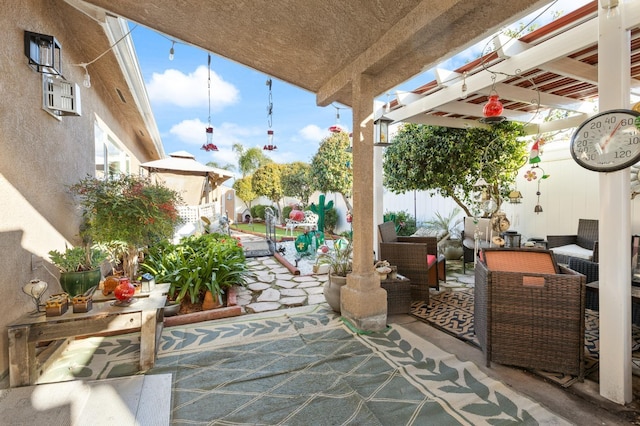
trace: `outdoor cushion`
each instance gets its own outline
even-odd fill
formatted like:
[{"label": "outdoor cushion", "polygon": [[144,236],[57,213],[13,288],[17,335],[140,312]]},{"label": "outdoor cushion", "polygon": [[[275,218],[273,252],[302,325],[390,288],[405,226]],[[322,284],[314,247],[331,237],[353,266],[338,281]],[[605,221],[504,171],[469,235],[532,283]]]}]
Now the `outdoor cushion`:
[{"label": "outdoor cushion", "polygon": [[437,260],[437,258],[435,255],[427,254],[427,264],[430,268]]},{"label": "outdoor cushion", "polygon": [[502,249],[500,250],[482,250],[483,259],[486,263],[489,270],[494,271],[542,274],[556,274],[557,270],[553,256],[549,251],[525,250],[514,250]]},{"label": "outdoor cushion", "polygon": [[593,256],[593,250],[589,249],[585,249],[577,244],[571,244],[558,247],[551,248],[555,255],[562,255],[570,257],[574,257],[589,260],[591,260]]}]

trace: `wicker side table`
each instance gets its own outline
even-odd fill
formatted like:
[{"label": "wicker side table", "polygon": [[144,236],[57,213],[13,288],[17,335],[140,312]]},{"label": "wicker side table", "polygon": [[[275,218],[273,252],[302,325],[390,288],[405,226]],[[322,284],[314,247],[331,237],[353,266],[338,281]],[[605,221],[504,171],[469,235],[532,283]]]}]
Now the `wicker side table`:
[{"label": "wicker side table", "polygon": [[399,275],[394,279],[381,280],[380,284],[387,292],[387,314],[392,314],[409,313],[411,308],[411,285],[409,279],[400,275]]}]

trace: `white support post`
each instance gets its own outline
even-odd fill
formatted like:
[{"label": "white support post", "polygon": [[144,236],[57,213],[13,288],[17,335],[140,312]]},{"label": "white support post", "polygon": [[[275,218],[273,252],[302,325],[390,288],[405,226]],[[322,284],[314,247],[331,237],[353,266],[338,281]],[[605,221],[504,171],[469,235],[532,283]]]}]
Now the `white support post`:
[{"label": "white support post", "polygon": [[[630,190],[629,169],[614,172],[600,174],[599,182],[600,198],[599,225],[599,284],[600,394],[604,397],[621,405],[632,401],[631,328],[631,257]],[[603,3],[612,4],[606,1],[599,4],[598,13],[599,28],[598,49],[599,111],[620,108],[629,108],[630,62],[630,33],[623,28],[623,2],[612,9],[603,8]]]}]

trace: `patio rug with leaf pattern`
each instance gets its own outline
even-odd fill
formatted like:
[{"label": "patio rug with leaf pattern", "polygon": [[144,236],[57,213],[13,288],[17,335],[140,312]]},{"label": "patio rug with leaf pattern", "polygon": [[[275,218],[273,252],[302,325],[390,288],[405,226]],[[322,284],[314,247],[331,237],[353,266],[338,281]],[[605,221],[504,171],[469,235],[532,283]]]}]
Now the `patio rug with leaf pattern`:
[{"label": "patio rug with leaf pattern", "polygon": [[[411,315],[445,332],[479,347],[473,327],[474,304],[473,293],[473,288],[450,291],[445,291],[431,295],[428,305],[421,301],[412,302]],[[585,314],[585,376],[597,371],[599,355],[599,312],[586,309]],[[535,372],[565,387],[570,386],[577,381],[577,377],[565,374],[542,371]],[[632,330],[633,334],[633,364],[640,364],[640,328],[634,326]]]},{"label": "patio rug with leaf pattern", "polygon": [[[343,424],[389,425],[422,424],[569,424],[538,404],[485,375],[473,363],[463,362],[397,324],[381,333],[358,334],[323,304],[265,314],[251,315],[164,329],[157,364],[148,374],[172,374],[172,424],[274,425]],[[74,366],[71,353],[67,355],[68,364],[53,369],[60,377],[73,371],[87,378],[103,378],[135,373],[139,342],[137,334],[103,338],[91,338],[73,342],[68,351],[75,352],[75,360],[84,359],[84,367]]]}]

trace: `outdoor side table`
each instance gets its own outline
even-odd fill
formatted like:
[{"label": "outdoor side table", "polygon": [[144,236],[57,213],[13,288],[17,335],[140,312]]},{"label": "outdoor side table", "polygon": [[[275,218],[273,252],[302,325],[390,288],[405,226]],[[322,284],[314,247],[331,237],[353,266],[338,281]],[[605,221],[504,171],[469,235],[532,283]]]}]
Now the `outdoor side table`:
[{"label": "outdoor side table", "polygon": [[44,356],[51,354],[46,350],[42,352],[43,357],[35,355],[37,342],[53,341],[70,338],[90,336],[103,333],[119,334],[140,330],[140,370],[145,371],[154,366],[157,348],[163,327],[166,292],[160,287],[146,297],[137,298],[135,302],[128,306],[114,306],[111,301],[93,303],[93,308],[88,312],[74,314],[71,308],[61,315],[48,317],[43,312],[39,315],[26,314],[8,326],[10,387],[24,386],[34,384],[43,372]]},{"label": "outdoor side table", "polygon": [[387,292],[387,315],[392,314],[409,313],[411,309],[411,285],[409,279],[401,275],[397,275],[397,278],[381,280],[380,284]]}]

